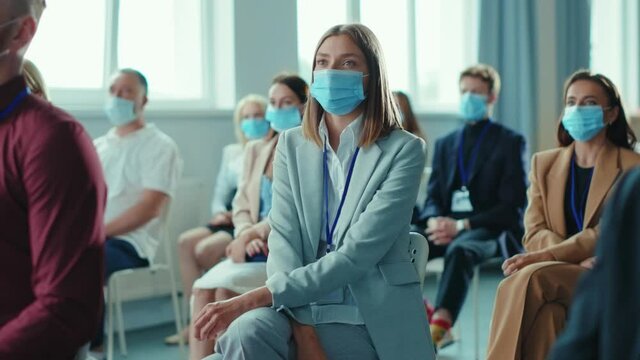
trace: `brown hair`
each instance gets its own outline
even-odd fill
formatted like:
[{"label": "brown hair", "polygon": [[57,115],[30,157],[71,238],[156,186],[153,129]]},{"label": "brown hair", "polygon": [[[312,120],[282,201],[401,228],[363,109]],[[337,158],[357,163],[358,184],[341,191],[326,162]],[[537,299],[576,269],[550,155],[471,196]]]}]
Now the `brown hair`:
[{"label": "brown hair", "polygon": [[272,81],[272,85],[278,84],[282,84],[288,87],[298,98],[303,105],[307,102],[309,90],[308,85],[305,80],[297,75],[289,73],[282,73],[277,75],[276,75]]},{"label": "brown hair", "polygon": [[488,84],[489,92],[497,96],[499,94],[501,87],[501,82],[499,74],[492,66],[485,64],[477,64],[471,66],[467,68],[461,72],[459,78],[459,83],[465,77],[472,77],[477,78]]},{"label": "brown hair", "polygon": [[407,131],[425,140],[427,139],[422,131],[413,111],[411,103],[408,95],[401,91],[394,91],[393,94],[395,97],[396,103],[399,109],[402,116],[402,127]]},{"label": "brown hair", "polygon": [[[315,69],[315,57],[320,47],[328,37],[342,35],[347,35],[364,54],[369,71],[369,77],[368,88],[364,90],[366,97],[363,103],[364,107],[363,118],[363,130],[359,145],[365,147],[371,145],[380,138],[387,135],[394,129],[401,128],[398,110],[389,87],[384,58],[380,44],[374,33],[367,27],[361,24],[334,25],[321,37],[314,54],[313,69]],[[302,125],[304,136],[321,146],[322,140],[319,133],[318,127],[324,112],[317,100],[311,98],[306,107]]]},{"label": "brown hair", "polygon": [[[618,89],[609,78],[601,74],[595,74],[586,69],[575,71],[565,82],[563,93],[563,103],[566,103],[567,94],[570,86],[577,81],[582,80],[590,81],[600,86],[604,91],[607,96],[610,107],[618,107],[619,110],[617,118],[606,128],[606,136],[609,141],[619,147],[629,149],[633,149],[637,139],[634,132],[630,127],[626,119],[626,115],[623,107]],[[574,140],[563,126],[562,121],[563,111],[558,121],[557,138],[560,146],[569,146]]]}]

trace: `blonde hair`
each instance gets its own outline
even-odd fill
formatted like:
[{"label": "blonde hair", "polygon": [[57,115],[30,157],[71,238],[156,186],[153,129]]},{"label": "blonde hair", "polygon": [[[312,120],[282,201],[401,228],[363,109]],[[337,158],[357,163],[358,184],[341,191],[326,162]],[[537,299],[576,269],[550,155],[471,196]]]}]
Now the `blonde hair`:
[{"label": "blonde hair", "polygon": [[237,104],[235,109],[233,118],[236,137],[238,142],[245,145],[248,141],[241,129],[242,111],[246,105],[251,104],[257,104],[261,108],[263,112],[266,111],[267,104],[267,100],[262,96],[255,94],[249,94],[242,98]]},{"label": "blonde hair", "polygon": [[499,74],[492,66],[485,64],[477,64],[467,68],[460,73],[459,79],[459,83],[465,77],[472,77],[480,79],[488,85],[490,93],[497,96],[499,94],[501,87],[501,82]]},{"label": "blonde hair", "polygon": [[24,59],[23,66],[23,75],[28,87],[34,95],[39,95],[46,100],[50,101],[49,93],[45,82],[43,77],[41,73],[34,63],[28,59]]},{"label": "blonde hair", "polygon": [[[359,145],[365,147],[375,143],[378,139],[387,135],[393,130],[401,127],[399,112],[389,87],[384,58],[380,44],[374,33],[367,26],[360,24],[333,25],[321,38],[314,53],[313,69],[315,69],[315,57],[320,47],[327,38],[340,35],[347,35],[363,53],[369,70],[369,78],[368,87],[364,91],[367,97],[363,102],[363,130]],[[317,100],[312,97],[307,103],[305,110],[302,127],[305,137],[315,142],[318,146],[322,146],[322,140],[319,133],[318,127],[324,112]]]}]

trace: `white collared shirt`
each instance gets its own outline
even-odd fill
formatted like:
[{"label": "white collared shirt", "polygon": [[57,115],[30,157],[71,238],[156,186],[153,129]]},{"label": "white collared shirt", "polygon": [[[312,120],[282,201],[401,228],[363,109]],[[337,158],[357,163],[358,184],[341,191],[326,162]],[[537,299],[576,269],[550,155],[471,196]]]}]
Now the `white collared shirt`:
[{"label": "white collared shirt", "polygon": [[[337,152],[333,150],[329,143],[329,136],[324,117],[322,119],[319,125],[319,131],[326,143],[327,157],[327,161],[329,173],[328,189],[329,211],[329,226],[332,226],[335,218],[344,189],[352,158],[359,144],[362,131],[362,113],[344,129],[340,135],[340,141],[338,147]],[[326,241],[326,218],[323,199],[322,225],[321,240]],[[333,237],[333,245],[335,246],[341,235],[341,231],[340,226],[337,226]]]},{"label": "white collared shirt", "polygon": [[[111,221],[136,204],[139,200],[144,190],[152,190],[159,191],[173,198],[182,169],[182,161],[179,155],[177,146],[171,138],[151,123],[140,129],[123,137],[117,135],[115,127],[106,134],[93,141],[101,162],[108,189],[108,195],[105,213],[105,224]],[[123,235],[116,237],[132,244],[140,257],[152,260],[156,253],[162,225],[157,217],[141,227]]]}]

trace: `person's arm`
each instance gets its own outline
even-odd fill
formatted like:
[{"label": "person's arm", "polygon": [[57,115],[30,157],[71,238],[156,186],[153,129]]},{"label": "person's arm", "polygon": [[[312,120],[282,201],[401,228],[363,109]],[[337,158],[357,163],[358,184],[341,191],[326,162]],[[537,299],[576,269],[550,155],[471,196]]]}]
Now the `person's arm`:
[{"label": "person's arm", "polygon": [[429,218],[441,216],[444,214],[443,206],[443,198],[441,179],[440,180],[443,165],[441,158],[444,150],[443,148],[443,140],[436,141],[434,155],[432,161],[431,173],[429,179],[427,187],[427,195],[424,206],[419,215],[419,221],[425,223]]},{"label": "person's arm", "polygon": [[234,232],[234,237],[237,237],[253,225],[253,221],[251,217],[251,204],[250,197],[248,193],[248,188],[257,154],[256,147],[259,143],[253,142],[248,144],[245,153],[243,171],[241,179],[238,185],[238,188],[232,204]]},{"label": "person's arm", "polygon": [[526,203],[526,177],[524,168],[523,155],[525,148],[525,141],[523,137],[518,135],[510,142],[509,147],[505,152],[505,158],[504,171],[501,176],[497,198],[498,202],[495,206],[491,208],[476,214],[468,218],[468,222],[469,228],[477,228],[481,227],[496,228],[510,228],[521,220],[520,215]]},{"label": "person's arm", "polygon": [[548,247],[547,249],[553,256],[556,261],[560,261],[578,264],[594,255],[596,244],[600,231],[600,226],[599,224],[592,228],[587,228],[577,233],[564,241]]},{"label": "person's arm", "polygon": [[[270,254],[267,260],[267,271],[268,277],[278,274],[286,274],[304,265],[303,256],[302,231],[298,214],[298,206],[302,206],[294,198],[291,187],[291,178],[297,179],[298,175],[287,166],[296,159],[288,159],[289,151],[287,132],[278,135],[281,137],[276,147],[276,152],[273,165],[272,202],[272,209],[269,213],[268,220],[271,229],[268,239]],[[293,307],[289,307],[277,303],[274,308],[285,313],[294,320],[303,324],[313,324],[309,303]],[[274,304],[271,292],[269,292],[269,301]],[[312,196],[322,196],[319,194],[308,194]]]},{"label": "person's arm", "polygon": [[[29,235],[29,250],[31,254],[31,284],[34,296],[33,302],[0,328],[0,359],[70,358],[83,344],[88,342],[97,329],[101,303],[103,278],[104,207],[106,199],[106,189],[99,161],[91,142],[79,123],[70,122],[58,123],[34,133],[25,149],[22,166],[22,177],[28,205],[25,209],[28,215]],[[3,289],[3,296],[11,296],[11,289]]]},{"label": "person's arm", "polygon": [[142,194],[138,202],[118,216],[106,224],[105,231],[107,237],[115,237],[127,234],[143,226],[155,218],[160,216],[169,199],[168,195],[160,191],[145,189]]},{"label": "person's arm", "polygon": [[558,244],[564,240],[561,236],[551,230],[549,225],[546,220],[545,211],[538,181],[538,175],[537,155],[534,155],[531,162],[531,169],[529,177],[530,184],[528,191],[528,206],[525,212],[524,220],[525,230],[525,234],[523,240],[523,244],[527,252],[531,252],[546,249],[553,245]]},{"label": "person's arm", "polygon": [[239,184],[228,181],[229,177],[230,167],[233,162],[238,160],[233,158],[232,157],[233,153],[231,148],[228,146],[223,149],[223,154],[221,164],[216,178],[211,207],[212,218],[219,214],[227,212],[227,201],[232,197],[234,192]]},{"label": "person's arm", "polygon": [[[287,273],[287,269],[272,271],[266,284],[273,296],[274,307],[279,308],[283,307],[292,308],[306,305],[334,290],[355,282],[375,267],[394,244],[397,237],[408,235],[410,215],[417,193],[420,176],[425,162],[421,139],[414,139],[403,146],[391,162],[388,173],[373,197],[359,217],[346,232],[343,242],[340,248],[305,266],[296,268]],[[296,229],[280,228],[272,222],[272,231],[287,236],[289,232],[283,230],[295,231]],[[271,242],[271,255],[279,252]],[[276,205],[271,213],[278,213]]]}]

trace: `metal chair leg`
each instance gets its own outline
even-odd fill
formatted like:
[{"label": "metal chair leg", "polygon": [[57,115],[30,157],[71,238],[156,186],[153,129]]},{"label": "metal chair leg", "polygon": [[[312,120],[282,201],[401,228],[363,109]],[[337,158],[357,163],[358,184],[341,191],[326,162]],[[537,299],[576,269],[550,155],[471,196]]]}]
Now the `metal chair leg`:
[{"label": "metal chair leg", "polygon": [[118,324],[118,334],[120,351],[123,356],[127,356],[126,342],[124,328],[124,324],[122,308],[122,301],[120,295],[119,286],[119,282],[116,278],[114,282],[116,284],[115,301],[116,313]]},{"label": "metal chair leg", "polygon": [[107,287],[107,319],[108,323],[107,328],[107,360],[113,360],[113,344],[114,330],[113,326],[114,322],[114,309],[113,305],[114,297],[113,291],[114,291],[113,281],[110,280]]},{"label": "metal chair leg", "polygon": [[479,266],[474,267],[473,286],[473,293],[474,331],[474,354],[476,360],[479,360]]}]

